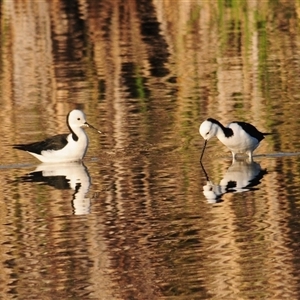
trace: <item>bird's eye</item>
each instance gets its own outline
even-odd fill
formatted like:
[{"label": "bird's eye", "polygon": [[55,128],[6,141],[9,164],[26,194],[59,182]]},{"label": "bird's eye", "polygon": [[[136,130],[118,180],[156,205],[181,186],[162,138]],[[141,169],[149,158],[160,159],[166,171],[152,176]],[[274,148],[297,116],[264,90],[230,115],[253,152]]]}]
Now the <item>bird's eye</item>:
[{"label": "bird's eye", "polygon": [[79,116],[77,119],[78,120],[80,120]]},{"label": "bird's eye", "polygon": [[205,134],[208,135],[210,133],[208,132]]}]

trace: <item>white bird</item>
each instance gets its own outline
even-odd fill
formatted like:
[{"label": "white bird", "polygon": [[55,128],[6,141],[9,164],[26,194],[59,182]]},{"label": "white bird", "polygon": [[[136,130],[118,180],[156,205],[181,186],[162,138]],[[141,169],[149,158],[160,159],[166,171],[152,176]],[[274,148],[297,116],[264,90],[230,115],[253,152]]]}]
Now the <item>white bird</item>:
[{"label": "white bird", "polygon": [[69,162],[77,161],[82,160],[87,150],[88,144],[88,138],[83,128],[88,127],[95,129],[100,133],[102,133],[98,130],[88,123],[87,123],[85,115],[81,110],[72,110],[67,116],[67,125],[71,133],[67,134],[59,134],[48,138],[42,141],[26,144],[17,144],[13,145],[13,148],[21,150],[26,151],[41,161],[46,163]]},{"label": "white bird", "polygon": [[207,118],[200,126],[199,130],[200,134],[205,140],[205,142],[200,159],[201,162],[203,155],[208,140],[215,136],[231,151],[233,156],[234,161],[236,154],[240,153],[244,153],[248,155],[251,162],[252,160],[253,152],[259,145],[266,135],[270,135],[272,133],[263,133],[258,130],[252,125],[248,123],[244,122],[232,122],[225,127],[218,121],[212,118]]}]

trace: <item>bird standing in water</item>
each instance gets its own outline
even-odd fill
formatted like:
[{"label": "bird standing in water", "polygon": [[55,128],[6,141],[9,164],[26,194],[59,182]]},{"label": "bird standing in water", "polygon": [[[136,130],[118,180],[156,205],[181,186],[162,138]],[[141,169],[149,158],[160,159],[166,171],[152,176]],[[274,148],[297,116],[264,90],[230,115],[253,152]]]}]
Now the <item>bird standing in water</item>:
[{"label": "bird standing in water", "polygon": [[209,118],[200,125],[199,131],[201,136],[205,139],[205,143],[201,154],[200,161],[202,161],[203,154],[208,140],[215,136],[232,152],[233,160],[235,159],[236,154],[241,153],[246,153],[252,162],[253,152],[259,145],[266,135],[270,135],[272,133],[263,133],[258,130],[252,125],[248,123],[244,122],[231,122],[227,127],[223,126],[220,122],[212,118]]},{"label": "bird standing in water", "polygon": [[67,116],[67,125],[70,131],[70,134],[59,134],[48,138],[42,141],[26,144],[17,144],[13,145],[13,148],[21,150],[26,151],[38,159],[43,162],[50,163],[66,162],[77,161],[82,160],[87,150],[88,144],[88,137],[83,128],[88,127],[95,129],[100,133],[100,132],[86,121],[85,114],[80,110],[72,110]]}]

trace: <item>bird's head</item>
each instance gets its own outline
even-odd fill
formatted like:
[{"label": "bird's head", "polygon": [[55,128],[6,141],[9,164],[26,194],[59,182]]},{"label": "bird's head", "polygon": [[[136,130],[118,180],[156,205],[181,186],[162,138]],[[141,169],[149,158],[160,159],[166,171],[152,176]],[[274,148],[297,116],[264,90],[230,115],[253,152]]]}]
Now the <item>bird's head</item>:
[{"label": "bird's head", "polygon": [[207,141],[217,134],[218,127],[217,124],[214,123],[208,120],[206,120],[200,125],[199,130],[199,132],[202,137]]}]

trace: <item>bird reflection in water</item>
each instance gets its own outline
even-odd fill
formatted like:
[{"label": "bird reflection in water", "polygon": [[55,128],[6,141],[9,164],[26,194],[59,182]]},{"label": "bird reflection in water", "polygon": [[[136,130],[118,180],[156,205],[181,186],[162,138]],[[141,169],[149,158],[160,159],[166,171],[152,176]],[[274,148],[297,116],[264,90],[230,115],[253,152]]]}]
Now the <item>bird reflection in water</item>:
[{"label": "bird reflection in water", "polygon": [[222,202],[222,196],[227,193],[237,193],[249,191],[258,189],[257,187],[260,183],[261,179],[267,174],[267,170],[261,168],[260,164],[256,162],[247,160],[233,160],[232,165],[228,169],[220,182],[220,184],[216,185],[211,182],[205,169],[201,161],[200,164],[205,175],[207,182],[203,187],[203,193],[209,203],[215,203]]},{"label": "bird reflection in water", "polygon": [[33,171],[20,178],[23,182],[35,182],[49,185],[57,189],[73,189],[74,191],[72,202],[73,210],[74,215],[80,215],[89,214],[91,205],[91,199],[86,196],[89,191],[91,180],[87,169],[83,163],[79,162],[66,162],[68,163],[52,164],[42,163]]}]

